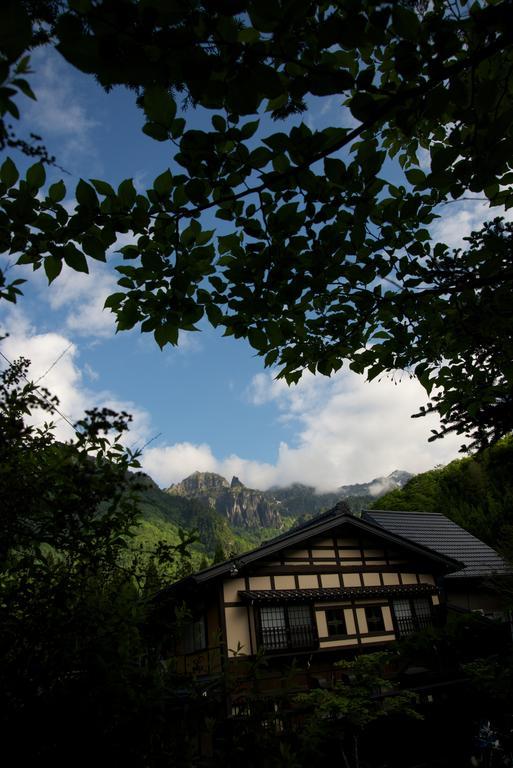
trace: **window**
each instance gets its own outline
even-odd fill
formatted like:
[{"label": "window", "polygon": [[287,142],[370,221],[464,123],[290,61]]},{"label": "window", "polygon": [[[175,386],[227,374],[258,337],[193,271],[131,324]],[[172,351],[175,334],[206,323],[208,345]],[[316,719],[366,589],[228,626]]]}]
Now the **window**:
[{"label": "window", "polygon": [[347,635],[347,631],[345,617],[343,609],[331,609],[326,611],[326,620],[328,632],[328,636],[336,636]]},{"label": "window", "polygon": [[400,637],[412,634],[432,624],[432,616],[431,601],[427,598],[419,598],[415,599],[399,599],[393,601],[393,610],[397,631]]},{"label": "window", "polygon": [[207,648],[206,635],[206,627],[205,616],[201,616],[187,623],[184,627],[184,632],[183,636],[184,640],[184,653],[191,653],[203,650]]},{"label": "window", "polygon": [[374,632],[381,632],[385,631],[382,609],[381,607],[376,607],[366,607],[365,612],[368,630],[369,633]]},{"label": "window", "polygon": [[261,606],[260,611],[260,628],[261,642],[264,649],[268,651],[282,651],[315,647],[317,643],[317,635],[312,613],[310,606],[297,606]]}]

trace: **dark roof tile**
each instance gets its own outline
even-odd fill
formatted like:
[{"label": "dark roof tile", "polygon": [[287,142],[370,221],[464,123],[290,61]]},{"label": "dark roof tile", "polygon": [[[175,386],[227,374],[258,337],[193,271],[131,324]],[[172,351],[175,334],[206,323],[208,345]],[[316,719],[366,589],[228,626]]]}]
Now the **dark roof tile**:
[{"label": "dark roof tile", "polygon": [[422,584],[377,586],[334,588],[323,588],[280,590],[239,590],[239,596],[245,600],[251,602],[280,604],[289,603],[327,602],[351,598],[371,598],[377,596],[424,595],[437,594],[437,588],[433,585],[424,583]]},{"label": "dark roof tile", "polygon": [[463,569],[447,575],[448,579],[467,577],[490,576],[494,574],[511,573],[511,569],[502,557],[489,546],[440,513],[368,510],[363,513],[362,517],[369,522],[377,524],[392,533],[409,539],[421,545],[458,560],[466,564]]}]

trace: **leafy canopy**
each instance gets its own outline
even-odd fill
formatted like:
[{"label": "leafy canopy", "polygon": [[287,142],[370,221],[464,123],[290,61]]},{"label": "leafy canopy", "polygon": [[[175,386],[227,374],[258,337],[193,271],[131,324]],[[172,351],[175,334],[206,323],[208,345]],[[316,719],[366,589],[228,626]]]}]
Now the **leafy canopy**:
[{"label": "leafy canopy", "polygon": [[[0,10],[3,86],[0,92],[0,116],[16,118],[18,93],[32,97],[25,79],[27,50],[40,43],[52,44],[73,66],[94,76],[105,89],[120,84],[132,89],[146,120],[143,131],[173,153],[173,159],[144,194],[138,194],[130,177],[115,189],[104,180],[82,179],[73,191],[60,181],[45,189],[44,162],[37,162],[21,180],[11,159],[0,170],[0,235],[2,251],[19,255],[18,263],[44,269],[50,282],[57,278],[64,264],[87,273],[89,259],[104,261],[119,235],[130,233],[133,243],[122,248],[118,290],[105,303],[116,314],[119,331],[139,326],[162,346],[177,343],[180,330],[195,330],[203,316],[227,334],[246,338],[268,366],[277,365],[287,382],[296,382],[305,368],[328,376],[345,363],[371,378],[402,368],[415,375],[433,397],[427,408],[442,415],[442,429],[470,435],[474,444],[483,446],[513,429],[511,270],[511,227],[498,220],[471,236],[467,250],[452,252],[442,243],[432,243],[429,228],[444,204],[456,203],[467,192],[481,195],[493,206],[512,207],[513,91],[513,13],[509,0],[467,3],[352,0],[305,2],[298,0],[239,0],[235,2],[135,0],[23,4],[10,0]],[[301,117],[315,96],[333,98],[336,109],[332,126],[315,131]],[[211,118],[210,129],[189,128],[186,106],[202,108]],[[16,300],[20,286],[0,283],[3,297]],[[77,206],[71,211],[61,203],[71,191]]]}]

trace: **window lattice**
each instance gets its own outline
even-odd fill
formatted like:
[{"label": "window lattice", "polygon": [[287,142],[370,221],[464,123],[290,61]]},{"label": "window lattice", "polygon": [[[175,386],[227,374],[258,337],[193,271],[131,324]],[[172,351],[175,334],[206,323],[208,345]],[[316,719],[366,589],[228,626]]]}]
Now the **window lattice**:
[{"label": "window lattice", "polygon": [[406,636],[414,633],[432,624],[432,610],[431,601],[427,598],[418,598],[414,599],[402,599],[393,601],[393,609],[396,627],[400,636]]},{"label": "window lattice", "polygon": [[311,611],[308,606],[261,606],[260,611],[260,627],[262,644],[265,650],[275,651],[308,648],[315,647],[317,636]]},{"label": "window lattice", "polygon": [[328,632],[328,636],[332,636],[347,635],[347,630],[344,611],[343,609],[330,609],[326,611],[326,620]]}]

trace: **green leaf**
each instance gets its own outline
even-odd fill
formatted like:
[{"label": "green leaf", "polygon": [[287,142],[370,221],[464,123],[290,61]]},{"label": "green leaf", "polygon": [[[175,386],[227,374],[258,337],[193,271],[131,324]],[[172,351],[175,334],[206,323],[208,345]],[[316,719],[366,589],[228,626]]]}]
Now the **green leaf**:
[{"label": "green leaf", "polygon": [[0,169],[0,180],[8,187],[14,186],[19,178],[19,174],[17,169],[13,161],[8,157],[7,157]]},{"label": "green leaf", "polygon": [[287,171],[290,167],[290,162],[287,156],[283,154],[281,154],[274,157],[272,161],[273,168],[276,172],[283,173]]},{"label": "green leaf", "polygon": [[68,243],[62,250],[64,255],[64,260],[68,266],[76,271],[85,273],[89,272],[86,258],[82,252],[72,243]]},{"label": "green leaf", "polygon": [[178,342],[179,333],[178,328],[174,325],[164,325],[156,328],[154,332],[154,337],[158,344],[161,349],[167,344],[169,343],[174,346],[176,346]]},{"label": "green leaf", "polygon": [[154,182],[153,187],[159,196],[164,196],[168,195],[171,190],[173,186],[173,177],[169,169],[168,169],[156,178]]},{"label": "green leaf", "polygon": [[99,206],[99,202],[94,188],[82,179],[81,178],[77,185],[75,192],[76,199],[79,204],[86,208],[93,209],[97,209]]},{"label": "green leaf", "polygon": [[252,137],[258,129],[260,123],[259,119],[251,122],[247,123],[240,128],[241,137],[246,140]]},{"label": "green leaf", "polygon": [[122,253],[125,259],[134,259],[138,257],[140,250],[138,246],[131,244],[121,247],[118,252]]},{"label": "green leaf", "polygon": [[209,321],[214,327],[218,327],[218,325],[222,322],[223,318],[223,314],[220,308],[215,304],[206,304],[206,313]]},{"label": "green leaf", "polygon": [[126,179],[119,184],[118,191],[118,197],[123,207],[132,207],[136,199],[137,193],[134,186],[132,179]]},{"label": "green leaf", "polygon": [[126,296],[126,294],[122,292],[117,292],[108,296],[104,303],[104,308],[108,308],[115,309],[122,303]]},{"label": "green leaf", "polygon": [[0,33],[1,37],[0,42],[3,56],[12,61],[16,60],[31,46],[32,30],[31,20],[22,3],[11,0],[3,0],[0,4]]},{"label": "green leaf", "polygon": [[100,239],[90,234],[86,234],[82,239],[82,248],[86,254],[99,261],[106,262],[106,250],[105,246]]},{"label": "green leaf", "polygon": [[232,251],[240,246],[240,242],[239,237],[236,233],[232,233],[224,236],[218,236],[218,250],[220,254]]},{"label": "green leaf", "polygon": [[38,189],[44,185],[46,178],[46,173],[44,167],[40,161],[29,168],[26,174],[26,181],[30,187]]},{"label": "green leaf", "polygon": [[44,269],[48,279],[49,284],[51,284],[55,278],[59,275],[62,269],[62,261],[57,257],[52,255],[48,255],[44,260]]},{"label": "green leaf", "polygon": [[17,79],[12,80],[12,85],[16,86],[22,93],[33,100],[37,100],[35,95],[27,81],[23,79],[15,78]]},{"label": "green leaf", "polygon": [[149,120],[170,129],[176,114],[176,103],[170,94],[164,87],[155,85],[146,88],[143,99],[143,105],[145,113]]},{"label": "green leaf", "polygon": [[416,40],[420,27],[420,23],[416,13],[412,10],[405,7],[399,4],[395,4],[392,15],[393,31],[402,38],[409,40]]},{"label": "green leaf", "polygon": [[420,187],[424,186],[426,182],[426,176],[424,172],[420,169],[411,169],[405,173],[406,177],[411,184],[415,186]]},{"label": "green leaf", "polygon": [[257,30],[252,28],[245,28],[238,31],[237,38],[239,42],[246,43],[255,43],[260,40],[260,36]]},{"label": "green leaf", "polygon": [[50,199],[53,203],[58,203],[63,200],[66,194],[66,187],[63,181],[61,180],[49,186],[48,194]]},{"label": "green leaf", "polygon": [[216,131],[223,134],[226,130],[226,121],[222,116],[218,115],[214,115],[212,118],[212,124]]},{"label": "green leaf", "polygon": [[415,232],[415,239],[420,242],[424,242],[429,240],[430,238],[430,234],[428,230],[424,228],[421,228]]},{"label": "green leaf", "polygon": [[260,168],[268,164],[273,158],[272,152],[268,149],[261,146],[251,152],[249,160],[251,167],[256,168]]},{"label": "green leaf", "polygon": [[356,119],[363,122],[370,118],[374,113],[376,108],[376,104],[372,96],[367,93],[361,92],[357,92],[350,102],[350,108],[351,112]]},{"label": "green leaf", "polygon": [[247,333],[248,340],[252,347],[257,350],[260,351],[266,350],[268,346],[267,338],[265,334],[262,330],[255,328],[250,328]]},{"label": "green leaf", "polygon": [[185,118],[177,118],[172,122],[171,131],[171,136],[175,139],[183,134],[186,123]]},{"label": "green leaf", "polygon": [[168,130],[160,124],[152,122],[147,122],[143,127],[142,131],[147,135],[155,140],[163,142],[168,140],[169,138]]},{"label": "green leaf", "polygon": [[184,245],[189,246],[195,239],[196,235],[199,231],[198,228],[198,224],[194,219],[190,225],[183,230],[180,235],[180,242]]},{"label": "green leaf", "polygon": [[347,175],[346,166],[342,160],[335,158],[326,158],[324,161],[324,168],[325,174],[329,181],[338,184],[342,182]]},{"label": "green leaf", "polygon": [[90,179],[90,180],[97,192],[101,194],[106,197],[115,197],[115,192],[112,186],[108,183],[102,180],[94,179]]}]

